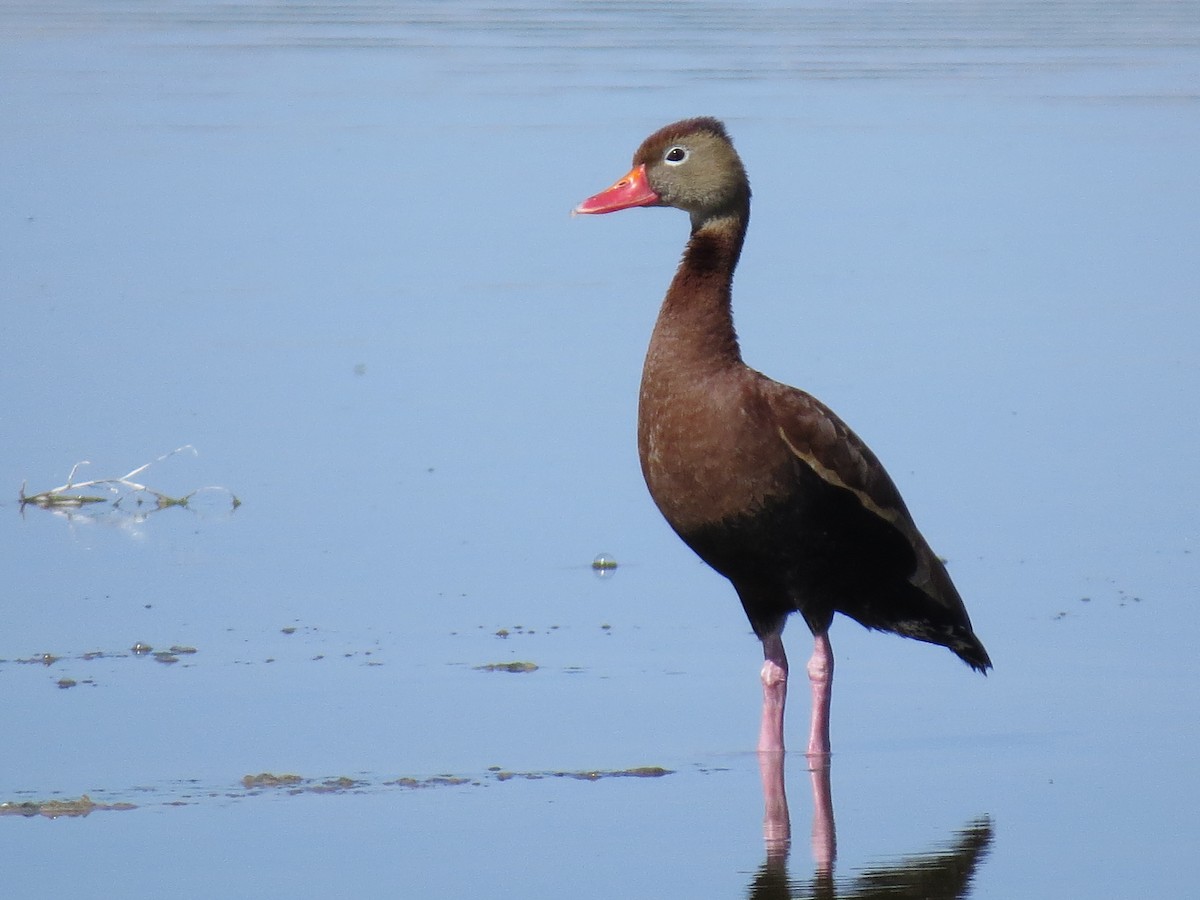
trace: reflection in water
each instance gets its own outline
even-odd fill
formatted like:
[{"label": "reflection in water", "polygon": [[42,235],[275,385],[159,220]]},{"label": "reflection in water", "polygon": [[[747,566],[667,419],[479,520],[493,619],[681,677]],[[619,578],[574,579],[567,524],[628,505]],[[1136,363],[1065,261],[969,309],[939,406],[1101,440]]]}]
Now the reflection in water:
[{"label": "reflection in water", "polygon": [[759,753],[764,796],[764,837],[767,857],[748,888],[750,900],[796,900],[800,898],[855,900],[956,900],[967,896],[975,871],[993,840],[990,819],[983,817],[965,826],[952,841],[923,853],[898,859],[895,863],[867,870],[851,880],[838,883],[834,877],[836,839],[828,759],[811,765],[810,773],[813,795],[812,853],[814,874],[805,883],[789,879],[790,823],[784,777],[784,753]]}]

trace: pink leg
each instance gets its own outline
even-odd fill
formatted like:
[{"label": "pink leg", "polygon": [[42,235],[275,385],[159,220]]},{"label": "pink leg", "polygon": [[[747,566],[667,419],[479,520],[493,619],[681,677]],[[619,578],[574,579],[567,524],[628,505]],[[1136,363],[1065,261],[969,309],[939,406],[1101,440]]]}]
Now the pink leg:
[{"label": "pink leg", "polygon": [[758,748],[758,752],[784,752],[783,728],[787,688],[788,666],[781,635],[776,633],[762,639],[765,660],[761,675],[764,697]]},{"label": "pink leg", "polygon": [[814,651],[807,668],[812,688],[812,711],[810,735],[807,753],[809,757],[827,757],[830,753],[830,738],[829,733],[831,692],[834,663],[831,645],[827,633],[823,632],[814,636]]},{"label": "pink leg", "polygon": [[759,752],[759,760],[764,800],[764,839],[769,861],[775,858],[786,859],[790,844],[790,819],[784,779],[784,764],[785,754],[781,752]]},{"label": "pink leg", "polygon": [[836,837],[830,779],[829,760],[827,756],[822,760],[813,760],[810,772],[813,796],[813,814],[811,844],[813,858],[817,874],[828,877],[832,875],[836,853]]}]

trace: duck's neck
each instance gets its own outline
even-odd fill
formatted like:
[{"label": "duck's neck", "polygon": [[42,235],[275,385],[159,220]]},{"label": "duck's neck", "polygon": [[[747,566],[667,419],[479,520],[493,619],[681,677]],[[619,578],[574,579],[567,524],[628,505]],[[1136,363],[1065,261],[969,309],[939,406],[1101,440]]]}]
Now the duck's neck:
[{"label": "duck's neck", "polygon": [[731,291],[733,274],[740,255],[748,222],[748,202],[744,209],[693,223],[693,229],[681,262],[664,299],[654,331],[647,360],[647,367],[656,364],[685,369],[695,374],[738,365],[742,362],[731,310]]}]

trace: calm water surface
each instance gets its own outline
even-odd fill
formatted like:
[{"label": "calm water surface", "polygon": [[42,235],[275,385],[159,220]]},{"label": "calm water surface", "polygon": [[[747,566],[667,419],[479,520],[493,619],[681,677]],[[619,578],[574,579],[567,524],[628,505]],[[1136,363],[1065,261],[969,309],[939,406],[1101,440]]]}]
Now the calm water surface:
[{"label": "calm water surface", "polygon": [[[78,816],[0,816],[7,890],[158,896],[871,897],[1185,896],[1194,884],[1200,667],[1193,649],[1200,529],[1198,442],[1200,15],[1185,3],[509,3],[182,3],[7,3],[0,12],[0,250],[5,326],[0,458],[0,678],[8,731],[0,747],[0,803],[90,800],[137,807]],[[640,355],[687,230],[683,216],[658,209],[572,222],[566,211],[622,174],[641,137],[665,122],[696,113],[725,117],[752,176],[756,209],[736,289],[738,326],[749,363],[820,396],[851,422],[889,466],[926,534],[947,560],[997,668],[985,681],[939,650],[838,624],[831,793],[838,838],[834,877],[817,877],[808,840],[814,797],[802,755],[786,759],[794,842],[765,852],[756,739],[760,654],[732,592],[669,533],[644,493],[632,443]],[[21,509],[16,497],[62,485],[80,460],[77,480],[115,478],[186,444],[135,477],[171,497],[212,485],[186,508],[153,509],[149,495],[78,509]],[[790,732],[798,746],[808,709],[796,690]],[[301,778],[280,788],[242,781],[262,772]],[[602,551],[621,563],[608,578],[589,569]],[[535,662],[535,672],[482,671],[479,666]],[[808,654],[804,627],[792,626],[792,657]]]}]

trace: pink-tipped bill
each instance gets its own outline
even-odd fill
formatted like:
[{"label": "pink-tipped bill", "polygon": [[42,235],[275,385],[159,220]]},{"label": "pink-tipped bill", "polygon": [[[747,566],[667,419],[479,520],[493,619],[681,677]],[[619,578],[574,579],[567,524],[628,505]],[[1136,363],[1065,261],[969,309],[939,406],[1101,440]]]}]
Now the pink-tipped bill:
[{"label": "pink-tipped bill", "polygon": [[644,165],[638,165],[620,180],[605,190],[585,200],[573,210],[573,214],[601,214],[635,207],[656,205],[660,203],[660,196],[650,187]]}]

